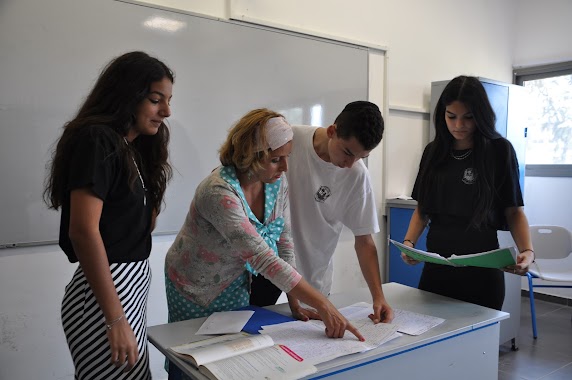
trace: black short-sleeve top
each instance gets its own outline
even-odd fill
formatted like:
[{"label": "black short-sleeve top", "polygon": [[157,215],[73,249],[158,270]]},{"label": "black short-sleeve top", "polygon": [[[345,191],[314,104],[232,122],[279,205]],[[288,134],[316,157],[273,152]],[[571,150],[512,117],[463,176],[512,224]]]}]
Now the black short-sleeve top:
[{"label": "black short-sleeve top", "polygon": [[[475,167],[475,160],[479,159],[473,151],[466,159],[456,159],[450,155],[438,175],[436,180],[432,181],[431,197],[427,203],[423,206],[432,223],[444,224],[460,226],[467,226],[470,222],[475,210],[474,202],[478,196],[478,191],[475,185],[481,178]],[[511,143],[504,138],[490,140],[490,151],[486,154],[492,154],[494,167],[493,186],[495,194],[492,209],[489,215],[487,228],[498,230],[507,230],[504,210],[508,207],[523,206],[523,200],[519,180],[519,171],[517,157]],[[419,172],[411,196],[418,201],[420,173]],[[425,149],[420,164],[420,168],[424,168],[428,157],[428,151],[433,143],[429,143]],[[454,155],[462,157],[468,151],[456,151]]]},{"label": "black short-sleeve top", "polygon": [[121,140],[116,132],[105,126],[87,126],[77,131],[70,142],[70,160],[67,164],[67,175],[66,192],[62,206],[59,245],[66,254],[70,262],[78,262],[69,237],[70,213],[70,194],[73,189],[88,188],[104,202],[99,224],[100,233],[105,247],[109,263],[124,263],[140,261],[148,258],[151,250],[151,231],[152,207],[149,202],[145,202],[145,190],[139,177],[130,188],[129,183],[129,173],[120,151]]}]

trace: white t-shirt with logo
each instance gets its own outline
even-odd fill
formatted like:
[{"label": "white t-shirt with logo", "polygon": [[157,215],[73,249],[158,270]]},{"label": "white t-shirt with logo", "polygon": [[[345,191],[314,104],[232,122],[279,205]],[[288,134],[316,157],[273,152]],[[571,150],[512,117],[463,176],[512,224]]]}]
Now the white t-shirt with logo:
[{"label": "white t-shirt with logo", "polygon": [[357,161],[351,168],[340,168],[320,158],[315,151],[313,145],[313,137],[317,127],[303,126],[294,126],[293,148],[288,162],[289,166],[287,173],[291,214],[291,224],[297,269],[308,282],[325,295],[329,294],[331,288],[333,273],[332,258],[344,224],[357,236],[378,233],[379,229],[374,196],[368,171],[362,160]]}]

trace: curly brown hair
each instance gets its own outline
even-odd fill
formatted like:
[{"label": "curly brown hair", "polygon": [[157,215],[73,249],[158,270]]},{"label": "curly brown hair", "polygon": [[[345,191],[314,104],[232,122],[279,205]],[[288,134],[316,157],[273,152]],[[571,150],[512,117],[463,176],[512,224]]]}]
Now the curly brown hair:
[{"label": "curly brown hair", "polygon": [[219,150],[219,158],[222,165],[227,166],[234,166],[236,170],[240,172],[255,171],[262,169],[262,163],[270,154],[268,150],[258,151],[258,147],[266,145],[266,137],[264,125],[271,119],[277,117],[283,117],[282,115],[274,111],[265,108],[261,108],[250,111],[239,120],[229,131],[226,140]]}]

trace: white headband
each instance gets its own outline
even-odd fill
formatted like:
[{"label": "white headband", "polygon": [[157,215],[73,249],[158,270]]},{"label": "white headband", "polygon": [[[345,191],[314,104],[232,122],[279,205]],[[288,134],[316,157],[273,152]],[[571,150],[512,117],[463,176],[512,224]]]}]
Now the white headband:
[{"label": "white headband", "polygon": [[288,142],[292,140],[293,136],[293,132],[291,127],[286,121],[283,117],[275,117],[268,120],[264,126],[266,134],[266,146],[260,146],[258,150],[259,151],[270,149],[274,151],[284,145]]}]

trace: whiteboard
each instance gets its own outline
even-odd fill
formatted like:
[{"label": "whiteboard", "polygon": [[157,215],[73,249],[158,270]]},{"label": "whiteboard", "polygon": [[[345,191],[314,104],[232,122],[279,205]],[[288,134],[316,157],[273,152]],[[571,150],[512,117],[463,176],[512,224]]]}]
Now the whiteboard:
[{"label": "whiteboard", "polygon": [[108,0],[0,0],[0,208],[2,212],[0,223],[0,248],[57,242],[59,230],[59,213],[48,209],[42,199],[43,184],[53,144],[60,135],[64,124],[72,118],[104,66],[113,58],[127,51],[142,50],[164,61],[175,73],[171,116],[168,121],[171,131],[170,159],[174,169],[174,177],[166,191],[166,205],[159,217],[156,233],[175,233],[181,228],[197,184],[219,164],[217,151],[232,124],[252,108],[267,107],[283,113],[292,124],[330,125],[346,103],[368,97],[368,48],[236,22],[226,21],[137,4]]}]

